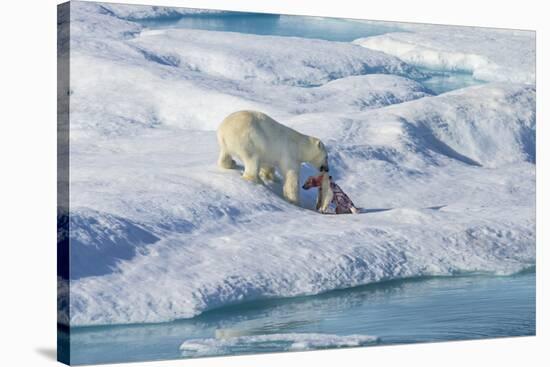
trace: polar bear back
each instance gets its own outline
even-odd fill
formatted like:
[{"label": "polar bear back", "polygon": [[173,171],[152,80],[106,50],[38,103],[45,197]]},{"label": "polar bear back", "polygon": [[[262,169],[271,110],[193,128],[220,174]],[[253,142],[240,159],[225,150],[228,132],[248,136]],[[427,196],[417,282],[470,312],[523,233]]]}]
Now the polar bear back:
[{"label": "polar bear back", "polygon": [[226,150],[230,154],[235,155],[242,159],[248,156],[260,156],[263,163],[273,164],[277,164],[281,159],[293,157],[294,160],[299,159],[299,146],[307,141],[308,137],[284,125],[279,123],[267,115],[263,113],[255,111],[238,111],[227,116],[218,128],[218,139],[220,143]]}]

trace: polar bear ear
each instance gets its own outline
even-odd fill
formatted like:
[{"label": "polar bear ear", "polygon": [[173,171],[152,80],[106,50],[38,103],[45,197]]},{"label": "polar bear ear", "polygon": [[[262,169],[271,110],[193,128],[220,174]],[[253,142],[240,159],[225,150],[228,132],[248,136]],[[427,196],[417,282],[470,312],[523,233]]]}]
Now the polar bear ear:
[{"label": "polar bear ear", "polygon": [[321,140],[317,140],[317,147],[320,148],[324,148],[324,145]]}]

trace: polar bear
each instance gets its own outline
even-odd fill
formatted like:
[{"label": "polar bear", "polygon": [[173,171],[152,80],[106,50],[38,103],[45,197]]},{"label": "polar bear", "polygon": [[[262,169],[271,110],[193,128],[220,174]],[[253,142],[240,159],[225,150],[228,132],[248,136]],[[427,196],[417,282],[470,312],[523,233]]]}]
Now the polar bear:
[{"label": "polar bear", "polygon": [[259,177],[265,180],[273,180],[276,167],[284,178],[283,195],[289,202],[299,205],[299,182],[301,163],[308,163],[320,171],[328,171],[328,163],[326,149],[322,141],[317,138],[305,135],[279,123],[264,113],[253,111],[239,111],[231,114],[224,119],[218,128],[217,135],[220,150],[218,164],[221,168],[230,169],[236,167],[232,156],[238,157],[244,164],[243,178],[257,183]]}]

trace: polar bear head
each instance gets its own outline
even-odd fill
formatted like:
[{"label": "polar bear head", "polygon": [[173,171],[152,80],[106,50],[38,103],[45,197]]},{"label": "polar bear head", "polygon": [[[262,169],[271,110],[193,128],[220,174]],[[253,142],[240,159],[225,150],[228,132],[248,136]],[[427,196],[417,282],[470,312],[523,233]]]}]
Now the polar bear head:
[{"label": "polar bear head", "polygon": [[320,171],[324,172],[328,172],[329,168],[328,163],[328,157],[327,152],[325,146],[321,140],[314,137],[310,137],[308,143],[302,147],[302,155],[303,161],[308,163]]}]

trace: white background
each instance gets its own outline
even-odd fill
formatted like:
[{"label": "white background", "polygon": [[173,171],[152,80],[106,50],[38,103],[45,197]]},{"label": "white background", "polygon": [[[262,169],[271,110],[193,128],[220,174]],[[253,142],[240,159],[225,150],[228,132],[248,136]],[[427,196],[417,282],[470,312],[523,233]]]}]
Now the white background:
[{"label": "white background", "polygon": [[[1,334],[0,366],[55,366],[56,329],[56,88],[56,0],[11,1],[2,3],[0,26],[0,85],[2,89],[0,108],[0,247],[0,302]],[[548,185],[548,130],[545,126],[549,111],[544,104],[549,98],[544,94],[548,85],[548,18],[541,1],[520,0],[515,2],[468,0],[443,1],[413,0],[371,1],[343,0],[322,2],[313,0],[159,0],[138,0],[146,4],[341,17],[530,29],[537,31],[537,262],[537,336],[479,341],[379,347],[310,352],[129,364],[125,366],[252,366],[307,365],[392,366],[396,365],[429,366],[541,366],[549,362],[550,334],[547,293],[548,257],[542,247],[549,237],[548,224],[544,227],[543,218],[548,218],[548,195],[541,188]]]}]

